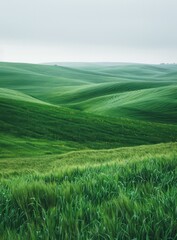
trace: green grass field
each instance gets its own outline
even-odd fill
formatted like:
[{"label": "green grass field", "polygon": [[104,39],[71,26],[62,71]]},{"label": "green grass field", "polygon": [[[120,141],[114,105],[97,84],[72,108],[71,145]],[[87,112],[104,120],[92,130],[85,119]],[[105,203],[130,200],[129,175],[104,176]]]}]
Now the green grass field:
[{"label": "green grass field", "polygon": [[15,239],[74,240],[100,239],[119,240],[157,240],[161,239],[168,240],[177,239],[177,70],[177,65],[157,65],[102,63],[76,63],[45,65],[40,65],[13,63],[0,63],[0,239],[7,240]]}]

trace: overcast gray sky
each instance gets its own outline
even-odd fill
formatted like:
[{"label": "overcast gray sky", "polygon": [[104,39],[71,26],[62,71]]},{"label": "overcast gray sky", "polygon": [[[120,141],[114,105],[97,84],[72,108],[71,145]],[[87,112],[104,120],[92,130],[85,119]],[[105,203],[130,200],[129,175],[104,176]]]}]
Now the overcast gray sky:
[{"label": "overcast gray sky", "polygon": [[75,61],[107,61],[130,62],[145,62],[149,63],[168,62],[177,62],[177,0],[0,0],[0,61],[36,62]]}]

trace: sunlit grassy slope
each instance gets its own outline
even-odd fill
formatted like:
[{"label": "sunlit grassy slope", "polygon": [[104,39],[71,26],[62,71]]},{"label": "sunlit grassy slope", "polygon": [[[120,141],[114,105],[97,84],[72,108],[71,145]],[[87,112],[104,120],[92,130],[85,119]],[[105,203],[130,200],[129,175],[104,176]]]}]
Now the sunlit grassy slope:
[{"label": "sunlit grassy slope", "polygon": [[177,86],[177,65],[154,65],[103,63],[67,63],[49,65],[41,65],[10,63],[0,63],[0,239],[7,240],[43,240],[88,240],[93,239],[104,240],[127,240],[131,239],[142,240],[177,240],[176,188],[177,176]]}]

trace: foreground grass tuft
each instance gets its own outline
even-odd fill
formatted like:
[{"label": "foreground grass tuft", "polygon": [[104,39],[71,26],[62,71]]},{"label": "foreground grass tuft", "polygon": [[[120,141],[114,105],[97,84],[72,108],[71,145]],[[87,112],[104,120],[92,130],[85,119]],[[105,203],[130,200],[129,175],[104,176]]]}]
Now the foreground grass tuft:
[{"label": "foreground grass tuft", "polygon": [[123,165],[120,161],[115,161],[97,164],[91,167],[88,166],[84,167],[79,166],[71,167],[68,164],[68,169],[62,171],[58,169],[48,173],[42,172],[34,173],[5,176],[1,178],[0,193],[0,230],[2,233],[2,239],[106,239],[148,239],[157,240],[162,239],[166,240],[177,239],[177,212],[176,208],[177,204],[177,190],[176,186],[177,178],[177,155],[170,153],[162,156],[158,154],[152,158],[136,159],[129,161],[125,160]]}]

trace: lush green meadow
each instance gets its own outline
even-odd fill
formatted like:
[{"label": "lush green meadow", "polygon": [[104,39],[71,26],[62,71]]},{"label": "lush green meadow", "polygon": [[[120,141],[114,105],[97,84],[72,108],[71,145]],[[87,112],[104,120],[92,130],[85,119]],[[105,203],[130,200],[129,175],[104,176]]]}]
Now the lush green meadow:
[{"label": "lush green meadow", "polygon": [[167,65],[121,64],[112,63],[68,64],[39,65],[10,63],[0,63],[0,239],[6,240],[17,239],[44,239],[48,240],[63,239],[107,239],[168,240],[177,239],[177,120],[177,65]]}]

